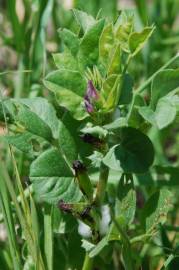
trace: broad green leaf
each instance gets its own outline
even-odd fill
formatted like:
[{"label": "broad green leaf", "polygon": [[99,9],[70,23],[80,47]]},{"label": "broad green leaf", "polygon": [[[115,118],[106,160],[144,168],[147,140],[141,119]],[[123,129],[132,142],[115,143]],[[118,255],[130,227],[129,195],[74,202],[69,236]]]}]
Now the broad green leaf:
[{"label": "broad green leaf", "polygon": [[87,14],[87,13],[80,10],[74,9],[73,8],[74,15],[77,21],[83,30],[83,32],[85,32],[89,30],[95,23],[96,21],[92,16]]},{"label": "broad green leaf", "polygon": [[109,57],[109,54],[113,46],[114,38],[113,30],[113,26],[112,24],[108,24],[108,25],[104,27],[103,31],[100,37],[99,44],[99,52],[100,58],[103,64],[107,65]]},{"label": "broad green leaf", "polygon": [[179,69],[174,69],[176,70],[169,69],[171,70],[164,70],[159,72],[155,77],[152,83],[151,94],[151,101],[150,105],[154,110],[156,106],[159,99],[167,95],[172,91],[179,87]]},{"label": "broad green leaf", "polygon": [[46,202],[52,204],[56,204],[59,200],[63,200],[66,202],[74,202],[79,200],[81,196],[79,189],[74,181],[72,173],[70,169],[59,151],[53,148],[44,152],[31,164],[30,171],[30,179],[33,185],[33,187],[37,200]]},{"label": "broad green leaf", "polygon": [[157,226],[161,223],[161,224],[165,223],[167,216],[168,213],[172,206],[172,199],[173,195],[172,194],[169,190],[165,189],[161,189],[161,190],[154,193],[148,200],[145,206],[144,207],[142,215],[142,218],[145,224],[145,229],[147,233],[154,233],[156,229]]},{"label": "broad green leaf", "polygon": [[145,44],[152,34],[155,28],[153,27],[146,27],[141,31],[143,32],[134,32],[130,34],[129,41],[129,45],[130,51],[132,55],[133,56],[134,56],[143,48]]},{"label": "broad green leaf", "polygon": [[83,67],[87,67],[87,66],[91,67],[96,64],[99,56],[99,39],[104,26],[104,19],[102,19],[98,21],[86,32],[81,41],[80,46],[78,57],[79,57],[79,64],[83,65],[81,66]]},{"label": "broad green leaf", "polygon": [[19,104],[18,104],[16,117],[16,121],[20,123],[26,131],[28,131],[31,133],[41,137],[49,141],[53,140],[52,139],[52,132],[50,128],[46,123],[46,122],[41,119],[37,114],[30,110],[27,106]]},{"label": "broad green leaf", "polygon": [[63,69],[65,70],[60,70],[52,72],[46,76],[44,83],[47,88],[55,93],[56,95],[57,100],[60,106],[64,107],[71,112],[71,113],[74,117],[75,118],[79,120],[85,118],[87,115],[84,105],[84,98],[86,90],[86,81],[79,72],[70,70],[67,70]]},{"label": "broad green leaf", "polygon": [[108,73],[109,75],[116,74],[120,74],[121,72],[121,48],[119,44],[117,45],[115,45],[112,50],[110,54],[110,61],[108,69]]},{"label": "broad green leaf", "polygon": [[77,146],[76,145],[74,140],[73,135],[70,130],[66,127],[65,122],[60,121],[59,128],[59,145],[63,153],[70,164],[72,164],[74,160],[76,160],[78,156]]},{"label": "broad green leaf", "polygon": [[68,49],[65,49],[64,52],[60,53],[57,53],[53,54],[53,57],[55,64],[56,65],[58,69],[65,69],[74,70],[78,70],[78,65],[77,61]]},{"label": "broad green leaf", "polygon": [[115,205],[116,211],[117,219],[121,219],[121,217],[124,221],[126,227],[127,226],[131,224],[133,222],[135,214],[136,208],[136,195],[135,191],[131,189],[122,200],[117,200],[116,203],[116,207]]},{"label": "broad green leaf", "polygon": [[159,129],[162,129],[166,127],[173,122],[176,116],[176,109],[172,102],[171,102],[169,98],[161,98],[157,104],[155,113],[155,117],[156,123]]},{"label": "broad green leaf", "polygon": [[154,151],[152,143],[148,137],[144,134],[138,130],[130,127],[126,127],[121,130],[121,143],[111,148],[104,158],[103,161],[109,168],[119,171],[123,170],[124,172],[129,173],[143,173],[147,171],[152,164],[154,159]]},{"label": "broad green leaf", "polygon": [[63,41],[67,48],[71,51],[72,55],[74,55],[74,56],[78,53],[79,47],[79,41],[78,36],[69,30],[67,29],[65,29],[61,30],[61,28],[58,32],[60,37]]},{"label": "broad green leaf", "polygon": [[50,127],[53,134],[54,138],[58,138],[58,119],[56,115],[56,112],[53,106],[44,98],[38,97],[34,97],[36,98],[23,99],[17,100],[21,103],[24,104],[29,107],[30,110],[36,114],[40,118]]}]

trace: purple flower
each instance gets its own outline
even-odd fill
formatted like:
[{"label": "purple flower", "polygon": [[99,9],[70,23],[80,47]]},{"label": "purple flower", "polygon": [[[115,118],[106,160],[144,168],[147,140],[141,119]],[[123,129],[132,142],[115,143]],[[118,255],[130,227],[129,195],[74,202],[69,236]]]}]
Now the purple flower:
[{"label": "purple flower", "polygon": [[87,95],[85,95],[84,101],[86,110],[88,113],[92,113],[94,110],[94,108],[91,102],[91,101]]},{"label": "purple flower", "polygon": [[91,80],[88,81],[87,90],[87,95],[89,98],[98,99],[99,97],[98,93],[93,84]]},{"label": "purple flower", "polygon": [[92,113],[94,110],[93,101],[98,99],[99,97],[99,95],[93,84],[91,80],[88,81],[88,82],[86,94],[84,98],[85,107],[88,113]]}]

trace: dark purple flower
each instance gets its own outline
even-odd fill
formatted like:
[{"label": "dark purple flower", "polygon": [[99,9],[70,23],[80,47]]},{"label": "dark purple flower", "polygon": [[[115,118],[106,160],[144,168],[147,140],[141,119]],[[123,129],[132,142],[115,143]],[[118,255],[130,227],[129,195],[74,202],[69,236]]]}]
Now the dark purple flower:
[{"label": "dark purple flower", "polygon": [[58,205],[61,211],[62,210],[63,212],[70,213],[72,212],[72,205],[64,202],[63,200],[60,200],[58,204]]},{"label": "dark purple flower", "polygon": [[94,108],[90,100],[86,94],[84,100],[86,110],[88,113],[92,113],[94,110]]}]

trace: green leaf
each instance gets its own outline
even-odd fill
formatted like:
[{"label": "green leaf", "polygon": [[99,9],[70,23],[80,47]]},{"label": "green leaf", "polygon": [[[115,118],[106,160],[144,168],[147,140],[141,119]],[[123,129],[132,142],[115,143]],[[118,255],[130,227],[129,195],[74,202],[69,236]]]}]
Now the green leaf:
[{"label": "green leaf", "polygon": [[124,172],[129,173],[143,173],[147,171],[152,164],[154,159],[154,151],[152,143],[149,138],[138,130],[130,127],[126,127],[121,130],[121,143],[111,148],[104,158],[103,161],[109,168],[119,171],[123,170]]},{"label": "green leaf", "polygon": [[159,129],[162,129],[166,127],[173,122],[176,116],[176,109],[175,107],[169,98],[161,98],[157,104],[155,114],[156,123]]},{"label": "green leaf", "polygon": [[37,115],[43,121],[50,127],[53,134],[54,138],[58,138],[58,124],[59,126],[57,115],[56,117],[56,112],[53,106],[44,98],[38,97],[34,97],[36,98],[23,99],[17,100],[21,103],[24,104],[29,107],[29,109]]},{"label": "green leaf", "polygon": [[80,46],[78,57],[79,57],[79,62],[82,66],[83,67],[87,67],[87,66],[91,67],[96,64],[98,59],[99,53],[99,42],[100,36],[104,26],[104,19],[102,19],[98,21],[86,32],[81,41]]},{"label": "green leaf", "polygon": [[66,126],[64,122],[60,121],[59,128],[59,145],[63,153],[70,164],[72,164],[74,160],[76,160],[78,156],[77,146],[76,145],[74,140],[73,135],[69,129]]},{"label": "green leaf", "polygon": [[103,31],[100,37],[99,44],[99,52],[100,58],[102,62],[106,67],[108,62],[109,56],[109,54],[113,46],[114,38],[113,30],[113,26],[112,24],[108,24],[108,25],[104,27]]},{"label": "green leaf", "polygon": [[68,110],[70,111],[74,118],[80,120],[84,118],[88,115],[85,110],[84,103],[84,98],[86,90],[86,81],[79,72],[70,70],[67,70],[63,69],[65,70],[60,70],[52,72],[46,76],[44,83],[47,88],[55,93],[56,95],[57,100],[60,106],[64,107]]},{"label": "green leaf", "polygon": [[51,204],[56,204],[59,200],[63,200],[66,202],[75,202],[79,200],[81,196],[79,189],[74,181],[72,173],[70,169],[59,151],[53,148],[44,152],[31,164],[30,171],[30,179],[33,183],[33,187],[36,197],[40,201],[44,201]]},{"label": "green leaf", "polygon": [[65,29],[61,30],[61,28],[58,32],[60,37],[63,41],[66,46],[71,52],[74,57],[77,53],[79,49],[79,41],[78,36],[69,30],[67,29]]},{"label": "green leaf", "polygon": [[47,141],[51,141],[52,139],[52,132],[49,126],[36,114],[30,110],[29,111],[28,107],[20,104],[18,104],[16,117],[16,121],[20,123],[24,128],[25,130],[30,132],[31,133],[41,137],[47,140]]},{"label": "green leaf", "polygon": [[145,44],[152,34],[155,28],[153,27],[146,27],[140,32],[134,32],[130,34],[129,39],[129,45],[130,51],[132,55],[133,56],[134,56],[143,48]]},{"label": "green leaf", "polygon": [[152,125],[156,126],[154,125],[156,125],[155,114],[153,110],[148,106],[141,106],[143,107],[139,107],[138,111],[143,118]]},{"label": "green leaf", "polygon": [[83,32],[85,32],[89,30],[95,23],[96,21],[92,16],[87,14],[87,13],[80,10],[74,9],[73,8],[74,15],[77,21],[83,30]]},{"label": "green leaf", "polygon": [[104,108],[106,109],[110,109],[114,108],[117,104],[118,103],[121,91],[120,82],[121,84],[121,76],[119,75],[110,75],[104,82],[102,87],[102,91],[101,92],[105,100]]},{"label": "green leaf", "polygon": [[145,206],[144,207],[142,215],[142,220],[144,221],[145,229],[147,233],[151,233],[155,232],[157,225],[165,223],[167,216],[168,213],[172,206],[172,199],[173,195],[169,190],[165,189],[161,189],[161,190],[154,193],[148,200]]},{"label": "green leaf", "polygon": [[65,69],[74,70],[78,70],[78,65],[77,61],[74,57],[69,50],[70,49],[65,49],[64,52],[60,53],[57,53],[53,54],[53,58],[56,66],[57,66],[58,69]]},{"label": "green leaf", "polygon": [[124,13],[122,13],[121,18],[120,16],[117,22],[116,21],[115,30],[115,37],[117,41],[118,41],[120,45],[122,50],[128,53],[129,53],[129,37],[133,29],[133,24],[134,24],[133,20],[133,16],[127,18],[126,14]]},{"label": "green leaf", "polygon": [[129,190],[125,197],[121,200],[117,200],[116,203],[116,207],[115,205],[116,210],[117,220],[121,219],[121,217],[123,221],[124,219],[125,226],[126,226],[130,225],[133,221],[134,219],[136,208],[136,193],[133,189]]},{"label": "green leaf", "polygon": [[152,125],[157,127],[160,129],[162,129],[166,127],[174,121],[177,112],[175,104],[173,102],[173,97],[162,97],[157,104],[155,112],[149,107],[140,107],[139,110],[140,115],[148,122]]},{"label": "green leaf", "polygon": [[37,137],[32,134],[28,132],[25,132],[25,133],[13,135],[8,135],[4,136],[5,140],[7,140],[8,143],[14,146],[21,151],[28,154],[33,155],[34,152],[33,147],[33,140],[37,140],[38,137]]},{"label": "green leaf", "polygon": [[150,104],[153,109],[155,108],[159,99],[167,95],[172,91],[179,87],[179,69],[174,69],[176,70],[169,69],[171,70],[164,70],[158,73],[155,77],[152,83],[151,94],[151,102]]},{"label": "green leaf", "polygon": [[110,61],[108,71],[108,75],[115,74],[120,74],[121,72],[121,49],[120,45],[115,45],[112,50],[110,54]]}]

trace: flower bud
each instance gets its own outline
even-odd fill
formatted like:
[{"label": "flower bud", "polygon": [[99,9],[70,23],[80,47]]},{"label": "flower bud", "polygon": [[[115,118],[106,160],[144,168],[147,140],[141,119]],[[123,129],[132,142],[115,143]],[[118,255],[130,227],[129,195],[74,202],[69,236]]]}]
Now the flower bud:
[{"label": "flower bud", "polygon": [[93,188],[89,177],[87,173],[86,168],[82,162],[78,160],[75,160],[73,163],[73,168],[75,172],[75,176],[78,182],[79,187],[82,192],[87,199],[91,202],[93,199]]}]

